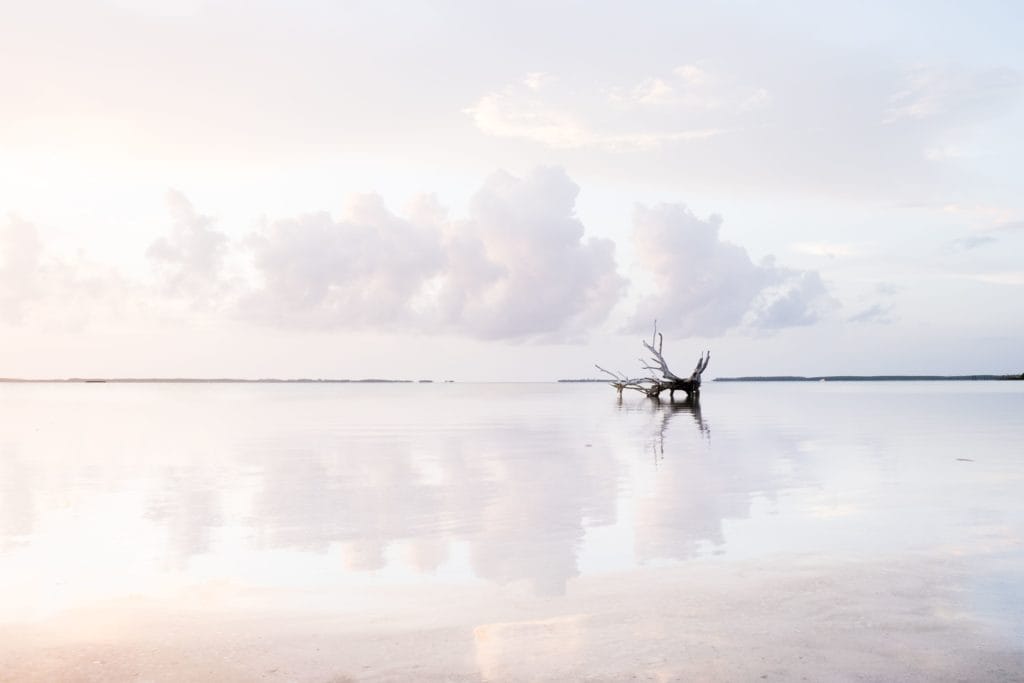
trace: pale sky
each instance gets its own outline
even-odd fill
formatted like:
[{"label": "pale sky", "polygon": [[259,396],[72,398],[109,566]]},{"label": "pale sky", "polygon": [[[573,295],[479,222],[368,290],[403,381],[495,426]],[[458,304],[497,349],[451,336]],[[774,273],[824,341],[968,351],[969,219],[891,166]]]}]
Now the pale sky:
[{"label": "pale sky", "polygon": [[882,373],[1021,373],[1024,369],[1024,79],[1023,6],[1012,2],[512,2],[245,2],[136,0],[0,2],[0,376],[390,377],[471,380],[538,380],[595,375],[593,362],[636,374],[641,340],[657,317],[675,370],[688,372],[703,348],[714,353],[708,375]]}]

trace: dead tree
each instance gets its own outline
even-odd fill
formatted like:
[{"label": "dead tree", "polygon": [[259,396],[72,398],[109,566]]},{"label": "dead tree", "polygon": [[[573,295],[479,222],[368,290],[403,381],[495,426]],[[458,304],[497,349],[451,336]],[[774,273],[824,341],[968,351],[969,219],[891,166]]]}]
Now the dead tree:
[{"label": "dead tree", "polygon": [[650,355],[648,359],[640,358],[642,369],[655,373],[644,377],[631,378],[619,372],[613,372],[595,364],[597,369],[613,378],[611,384],[617,391],[620,397],[625,389],[638,391],[655,400],[659,400],[662,392],[669,391],[670,400],[674,400],[675,391],[684,391],[689,399],[698,399],[702,374],[706,368],[710,359],[710,351],[702,353],[691,375],[685,379],[673,373],[665,360],[662,352],[663,336],[657,329],[656,320],[651,342],[643,341],[643,345]]}]

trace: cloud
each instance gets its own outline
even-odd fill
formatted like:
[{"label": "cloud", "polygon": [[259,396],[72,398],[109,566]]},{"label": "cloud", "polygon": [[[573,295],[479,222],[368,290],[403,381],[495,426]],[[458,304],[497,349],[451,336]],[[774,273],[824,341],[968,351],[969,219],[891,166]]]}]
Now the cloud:
[{"label": "cloud", "polygon": [[485,91],[465,110],[481,133],[544,145],[549,156],[595,165],[610,173],[659,182],[669,179],[695,186],[795,190],[801,193],[827,193],[847,197],[883,197],[934,204],[983,179],[964,158],[1003,154],[985,128],[1014,105],[1024,88],[1024,74],[1012,68],[976,69],[939,65],[909,68],[873,55],[795,43],[758,50],[762,35],[724,53],[717,46],[705,48],[709,59],[627,78],[564,73],[561,77],[502,84]]},{"label": "cloud", "polygon": [[425,282],[444,266],[444,256],[437,231],[428,226],[419,225],[392,214],[377,195],[363,195],[352,198],[343,217],[335,219],[326,213],[314,213],[275,222],[248,241],[258,285],[244,297],[241,306],[245,315],[270,324],[341,328],[357,328],[370,326],[405,327],[413,321],[412,299]]},{"label": "cloud", "polygon": [[602,322],[620,297],[626,282],[617,274],[613,242],[584,237],[584,228],[573,212],[578,188],[561,169],[540,169],[522,179],[503,172],[492,175],[472,198],[468,218],[449,222],[438,208],[421,203],[414,217],[404,218],[391,213],[377,196],[358,197],[339,220],[323,212],[277,222],[250,240],[255,271],[260,284],[242,302],[244,314],[266,322],[338,328],[376,327],[413,329],[428,332],[451,332],[486,339],[550,338],[565,339],[580,336]]},{"label": "cloud", "polygon": [[814,271],[799,271],[763,266],[768,270],[768,276],[777,283],[763,290],[752,311],[750,320],[753,327],[768,330],[776,330],[784,328],[809,325],[818,321],[823,313],[835,304],[819,274]]},{"label": "cloud", "polygon": [[679,336],[716,336],[743,324],[752,329],[771,330],[814,323],[832,302],[819,275],[813,271],[800,271],[777,267],[771,257],[755,265],[744,248],[720,238],[721,217],[714,215],[702,220],[681,204],[664,204],[651,208],[637,207],[634,217],[634,238],[640,265],[654,276],[655,291],[640,301],[631,324],[633,330],[645,329],[655,317],[665,332]]},{"label": "cloud", "polygon": [[180,191],[172,190],[167,193],[166,202],[172,221],[171,234],[156,239],[148,249],[146,255],[156,266],[159,279],[168,292],[174,295],[186,295],[198,299],[215,295],[222,285],[221,279],[222,269],[228,246],[228,239],[224,233],[212,228],[213,218],[197,213],[186,197]]},{"label": "cloud", "polygon": [[952,244],[953,249],[959,251],[968,251],[991,243],[998,242],[997,238],[990,235],[972,235],[954,240]]},{"label": "cloud", "polygon": [[65,261],[47,257],[35,226],[12,217],[0,230],[0,319],[12,325],[32,320],[80,321],[104,307],[108,311],[129,302],[158,316],[182,315],[181,304],[207,314],[284,328],[396,331],[451,334],[482,339],[577,341],[602,324],[624,293],[626,281],[618,272],[613,241],[588,237],[574,210],[579,187],[559,168],[541,168],[522,178],[501,171],[489,177],[471,199],[467,216],[452,220],[433,198],[420,198],[404,216],[392,212],[376,194],[354,196],[339,218],[322,211],[274,221],[243,240],[233,240],[177,190],[167,193],[167,206],[171,220],[167,233],[152,242],[145,254],[154,271],[156,287],[144,280],[130,281],[80,260]]},{"label": "cloud", "polygon": [[81,255],[70,258],[60,258],[48,252],[37,226],[16,216],[9,216],[5,223],[0,223],[0,322],[10,325],[32,324],[45,329],[65,331],[80,329],[88,325],[93,318],[118,319],[132,302],[133,287],[108,267],[90,262]]},{"label": "cloud", "polygon": [[[270,222],[243,239],[232,240],[178,191],[168,193],[169,230],[150,245],[145,255],[154,268],[156,287],[144,280],[132,281],[80,258],[66,261],[46,256],[34,225],[11,218],[0,233],[0,314],[7,323],[21,323],[25,318],[80,324],[99,312],[130,324],[118,311],[176,319],[191,312],[285,329],[358,330],[444,334],[487,340],[578,342],[605,323],[624,295],[629,282],[618,271],[613,241],[589,237],[574,210],[579,188],[561,168],[540,168],[520,178],[504,171],[491,174],[472,197],[465,216],[453,218],[431,197],[421,197],[402,215],[391,210],[378,195],[355,195],[338,217],[322,211]],[[646,330],[654,318],[668,334],[714,336],[740,326],[751,332],[814,324],[833,304],[819,273],[779,267],[771,257],[754,264],[744,248],[720,239],[721,217],[698,218],[683,205],[637,207],[633,221],[638,268],[650,274],[654,286],[627,315],[633,327]]]},{"label": "cloud", "polygon": [[739,85],[711,74],[702,66],[684,65],[667,74],[647,77],[632,85],[591,86],[579,88],[565,87],[555,78],[546,74],[530,74],[520,82],[510,84],[482,96],[466,110],[479,130],[490,135],[528,140],[559,149],[596,148],[613,151],[653,149],[667,144],[706,139],[728,132],[720,122],[741,110],[756,108],[769,99],[765,89]]},{"label": "cloud", "polygon": [[980,70],[955,69],[932,66],[914,69],[904,74],[902,89],[893,94],[883,122],[889,124],[904,120],[923,120],[947,116],[986,113],[1001,106],[1009,99],[1017,96],[1024,85],[1024,78],[1020,72],[1007,68],[996,68]]},{"label": "cloud", "polygon": [[[961,238],[953,240],[949,246],[953,251],[967,251],[998,242],[1005,235],[1024,231],[1024,221],[1005,220],[1008,211],[1004,210],[997,211],[990,209],[984,212],[995,218],[995,222],[983,222],[975,226],[973,233]],[[983,213],[980,209],[973,213]]]},{"label": "cloud", "polygon": [[875,303],[848,317],[846,321],[858,323],[864,322],[879,323],[889,323],[893,322],[892,314],[892,306],[887,304]]},{"label": "cloud", "polygon": [[448,246],[457,257],[450,258],[450,269],[440,289],[447,324],[485,338],[557,333],[575,336],[602,322],[623,293],[625,281],[617,272],[612,241],[584,237],[584,227],[574,214],[574,205],[579,189],[561,169],[544,168],[521,180],[507,173],[494,173],[471,200],[469,220],[455,224]]},{"label": "cloud", "polygon": [[35,226],[15,216],[9,216],[6,222],[0,225],[0,318],[8,322],[20,322],[24,315],[26,305],[40,295],[42,289],[41,272],[42,244]]},{"label": "cloud", "polygon": [[894,309],[893,298],[904,290],[904,287],[891,282],[877,282],[859,298],[858,310],[846,318],[846,322],[857,323],[889,324],[895,322],[897,318],[893,313]]}]

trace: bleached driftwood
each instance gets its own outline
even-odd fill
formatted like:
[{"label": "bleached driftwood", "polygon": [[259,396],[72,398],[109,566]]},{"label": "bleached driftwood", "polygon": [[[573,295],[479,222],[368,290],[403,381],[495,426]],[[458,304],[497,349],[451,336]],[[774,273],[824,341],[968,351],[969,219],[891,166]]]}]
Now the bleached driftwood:
[{"label": "bleached driftwood", "polygon": [[659,399],[662,392],[668,390],[673,401],[676,390],[685,392],[688,398],[698,398],[702,374],[707,367],[710,359],[710,351],[702,353],[691,375],[687,378],[680,377],[672,372],[663,356],[663,335],[657,331],[656,320],[651,342],[643,341],[643,345],[650,354],[650,359],[641,358],[640,362],[643,369],[656,373],[645,377],[631,378],[620,372],[613,372],[595,364],[597,369],[613,378],[611,384],[621,397],[623,391],[627,389],[639,391],[654,399]]}]

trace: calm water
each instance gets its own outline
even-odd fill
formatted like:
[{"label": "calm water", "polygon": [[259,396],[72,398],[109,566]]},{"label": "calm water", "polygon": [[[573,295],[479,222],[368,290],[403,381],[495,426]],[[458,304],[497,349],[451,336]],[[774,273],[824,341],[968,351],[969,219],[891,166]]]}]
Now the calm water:
[{"label": "calm water", "polygon": [[909,674],[1013,681],[1024,671],[1024,382],[708,384],[699,406],[656,404],[600,385],[515,384],[353,385],[0,385],[0,617],[9,677],[82,679],[271,678],[302,680],[445,678],[475,680],[640,676],[703,679],[818,676],[883,679]]}]

